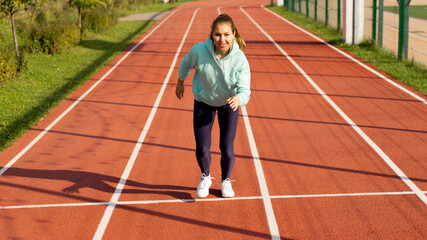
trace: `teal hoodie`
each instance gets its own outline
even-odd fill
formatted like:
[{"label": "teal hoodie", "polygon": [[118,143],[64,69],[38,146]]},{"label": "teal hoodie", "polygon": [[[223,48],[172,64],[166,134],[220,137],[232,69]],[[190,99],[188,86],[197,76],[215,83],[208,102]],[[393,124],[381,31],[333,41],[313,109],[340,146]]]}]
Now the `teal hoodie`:
[{"label": "teal hoodie", "polygon": [[222,106],[227,104],[226,99],[235,96],[240,97],[240,107],[246,105],[250,97],[250,79],[251,77],[249,64],[243,52],[239,48],[238,42],[234,41],[227,56],[219,60],[214,51],[214,44],[212,39],[208,38],[206,41],[194,45],[182,61],[179,70],[179,79],[184,81],[192,69],[196,68],[192,84],[192,91],[196,100],[215,107]]}]

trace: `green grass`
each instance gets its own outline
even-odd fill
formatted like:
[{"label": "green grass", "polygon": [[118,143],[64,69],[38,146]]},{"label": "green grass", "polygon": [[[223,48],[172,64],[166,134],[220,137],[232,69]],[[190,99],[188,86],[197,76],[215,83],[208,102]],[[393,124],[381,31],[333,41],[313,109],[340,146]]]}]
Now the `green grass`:
[{"label": "green grass", "polygon": [[[412,17],[423,19],[427,19],[427,5],[410,5],[409,8],[409,16]],[[386,6],[385,5],[384,10],[387,11],[395,13],[399,13],[399,7],[397,6]]]},{"label": "green grass", "polygon": [[392,52],[376,47],[375,43],[367,40],[357,45],[350,45],[343,42],[342,37],[342,33],[334,28],[325,26],[324,23],[317,22],[300,14],[289,11],[284,7],[271,6],[267,5],[268,8],[283,16],[289,20],[323,38],[336,47],[343,49],[357,56],[367,62],[370,63],[386,73],[402,82],[411,86],[417,90],[427,95],[427,70],[426,66],[410,60],[402,61],[398,61],[396,57]]},{"label": "green grass", "polygon": [[38,54],[29,54],[26,56],[27,62],[27,69],[20,73],[18,77],[0,86],[0,151],[2,151],[16,140],[30,128],[40,120],[54,107],[91,77],[153,25],[155,21],[135,21],[131,22],[120,22],[108,31],[101,34],[90,34],[80,45],[70,48],[67,53],[54,55]]}]

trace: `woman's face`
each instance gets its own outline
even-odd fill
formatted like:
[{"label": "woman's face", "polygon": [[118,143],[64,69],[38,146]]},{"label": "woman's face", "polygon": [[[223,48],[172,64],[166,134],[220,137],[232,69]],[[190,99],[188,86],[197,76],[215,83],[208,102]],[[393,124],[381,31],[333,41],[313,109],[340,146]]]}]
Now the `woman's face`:
[{"label": "woman's face", "polygon": [[215,47],[215,52],[220,54],[224,54],[227,53],[231,46],[235,37],[234,33],[232,31],[230,24],[224,23],[221,23],[217,24],[212,34],[212,37],[214,41]]}]

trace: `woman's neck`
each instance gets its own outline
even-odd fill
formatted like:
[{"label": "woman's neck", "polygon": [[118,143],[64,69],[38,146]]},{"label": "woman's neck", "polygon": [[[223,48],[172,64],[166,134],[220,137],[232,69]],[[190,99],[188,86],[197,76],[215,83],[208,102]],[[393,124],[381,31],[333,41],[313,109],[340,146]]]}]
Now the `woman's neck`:
[{"label": "woman's neck", "polygon": [[214,51],[216,55],[219,59],[221,59],[225,57],[229,54],[229,50],[228,50],[224,52],[218,51],[215,47]]}]

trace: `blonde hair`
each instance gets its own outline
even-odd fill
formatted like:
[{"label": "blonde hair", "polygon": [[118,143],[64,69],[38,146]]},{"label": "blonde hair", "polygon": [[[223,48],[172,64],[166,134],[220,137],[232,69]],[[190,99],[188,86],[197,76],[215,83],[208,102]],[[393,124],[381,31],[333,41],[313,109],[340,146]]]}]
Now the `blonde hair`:
[{"label": "blonde hair", "polygon": [[240,49],[243,51],[245,51],[246,47],[246,43],[245,42],[239,33],[232,19],[229,15],[225,14],[220,14],[213,22],[211,27],[211,31],[210,38],[213,40],[212,34],[218,24],[222,24],[225,23],[230,25],[231,29],[235,36],[235,39],[238,44]]}]

